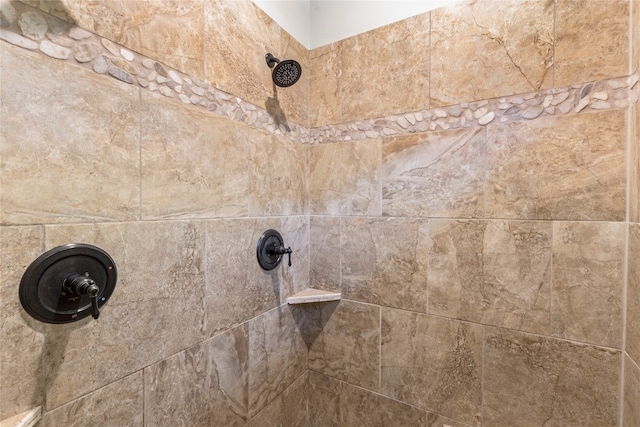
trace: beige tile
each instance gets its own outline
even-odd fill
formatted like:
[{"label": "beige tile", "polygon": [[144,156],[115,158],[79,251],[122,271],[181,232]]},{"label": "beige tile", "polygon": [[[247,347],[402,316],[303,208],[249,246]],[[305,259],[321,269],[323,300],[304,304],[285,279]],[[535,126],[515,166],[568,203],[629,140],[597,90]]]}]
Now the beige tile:
[{"label": "beige tile", "polygon": [[281,45],[277,55],[273,52],[272,53],[281,60],[292,59],[296,60],[300,65],[302,69],[300,79],[292,86],[285,88],[276,87],[275,92],[272,85],[272,96],[276,95],[287,123],[296,123],[309,128],[310,106],[310,87],[312,75],[309,51],[300,43],[283,29],[281,32]]},{"label": "beige tile", "polygon": [[382,181],[382,194],[383,216],[461,217],[473,218],[482,216],[484,207],[485,155],[486,136],[483,128],[475,128],[410,135],[393,138],[384,141],[383,146]]},{"label": "beige tile", "polygon": [[246,216],[248,212],[250,177],[249,168],[250,162],[249,141],[253,139],[257,143],[266,143],[271,139],[267,135],[230,120],[212,115],[194,108],[186,108],[182,103],[168,100],[162,96],[144,91],[142,98],[141,124],[142,128],[142,196],[141,200],[142,218],[147,219],[176,218],[203,218],[223,216]]},{"label": "beige tile", "polygon": [[314,427],[329,427],[340,426],[340,391],[341,381],[314,371],[309,371],[309,420]]},{"label": "beige tile", "polygon": [[550,117],[528,122],[517,122],[501,125],[488,126],[487,151],[487,164],[486,217],[531,219],[604,220],[625,220],[625,116],[622,110],[561,117]]},{"label": "beige tile", "polygon": [[549,318],[552,230],[551,223],[543,222],[430,220],[428,261],[429,313],[503,327],[544,334],[549,333]]},{"label": "beige tile", "polygon": [[629,45],[629,0],[556,0],[555,16],[555,85],[556,87],[614,77],[628,75]]},{"label": "beige tile", "polygon": [[427,311],[427,253],[428,225],[427,220],[394,218],[352,218],[342,218],[343,226],[341,237],[341,273],[342,293],[344,298],[375,304],[423,312]]},{"label": "beige tile", "polygon": [[426,425],[427,415],[424,411],[403,403],[386,397],[351,385],[346,383],[342,383],[340,395],[340,413],[341,425],[346,426],[356,426],[385,427],[393,425],[395,427],[421,427]]},{"label": "beige tile", "polygon": [[144,370],[145,392],[145,426],[217,426],[222,427],[243,426],[248,419],[248,376],[249,362],[248,349],[249,343],[248,328],[245,324],[183,351]]},{"label": "beige tile", "polygon": [[310,50],[310,94],[309,98],[310,106],[310,127],[317,127],[330,124],[337,124],[342,122],[341,74],[342,70],[342,42],[340,41],[314,49]]},{"label": "beige tile", "polygon": [[[341,98],[343,106],[342,121],[346,122],[429,108],[429,95],[430,13],[424,13],[341,41],[343,46],[341,85]],[[370,100],[381,100],[374,103]]]},{"label": "beige tile", "polygon": [[482,417],[482,400],[481,395],[482,373],[482,327],[478,325],[440,318],[412,312],[382,308],[381,387],[382,394],[444,416],[473,425],[480,425]]},{"label": "beige tile", "polygon": [[341,219],[333,217],[310,216],[310,250],[309,254],[310,258],[310,287],[332,291],[341,291],[340,279],[341,259]]},{"label": "beige tile", "polygon": [[0,152],[3,160],[0,200],[3,224],[19,224],[132,220],[138,218],[139,178],[138,105],[139,89],[45,57],[4,43],[2,47],[2,72],[1,87],[2,91]]},{"label": "beige tile", "polygon": [[[308,198],[307,184],[308,146],[277,136],[267,136],[259,134],[258,131],[252,131],[248,137],[251,155],[250,168],[251,168],[250,181],[249,216],[298,215],[306,214],[308,210],[307,202]],[[235,140],[230,144],[235,145]],[[231,158],[230,163],[235,162]],[[225,141],[224,145],[230,143]]]},{"label": "beige tile", "polygon": [[457,422],[447,418],[434,414],[428,414],[428,418],[427,427],[469,427],[469,425]]},{"label": "beige tile", "polygon": [[316,145],[310,148],[310,180],[309,185],[310,211],[311,215],[366,215],[377,216],[381,214],[380,172],[382,153],[382,144],[379,139],[352,142]]},{"label": "beige tile", "polygon": [[622,341],[622,308],[624,241],[624,223],[581,223],[563,222],[553,224],[553,269],[551,299],[551,334],[558,337],[612,347],[620,348]]},{"label": "beige tile", "polygon": [[[307,412],[307,403],[309,398],[308,391],[308,376],[306,373],[301,376],[292,384],[277,398],[270,403],[247,424],[246,427],[305,427],[310,425]],[[314,422],[314,426],[319,425]]]},{"label": "beige tile", "polygon": [[320,373],[375,391],[379,390],[380,307],[343,300],[338,303],[329,303],[317,304],[313,307],[309,307],[307,313],[312,323],[311,327],[319,331],[310,344],[309,353],[309,368]]},{"label": "beige tile", "polygon": [[490,0],[474,0],[460,3],[432,11],[431,107],[441,106],[486,99],[553,87],[553,31],[554,7],[553,2],[546,0],[504,0],[497,2]]},{"label": "beige tile", "polygon": [[550,426],[615,426],[618,406],[618,381],[620,365],[620,353],[598,347],[582,345],[554,339],[486,327],[484,342],[484,361],[483,390],[484,414],[483,427],[503,427],[507,425],[515,427]]},{"label": "beige tile", "polygon": [[[143,368],[202,340],[204,284],[204,225],[200,222],[163,222],[46,226],[46,247],[51,248],[63,244],[78,242],[93,244],[105,250],[114,259],[118,272],[118,281],[111,299],[102,307],[100,318],[96,321],[89,317],[78,322],[61,325],[47,325],[47,354],[45,359],[47,408],[52,409]],[[92,362],[84,369],[77,369],[88,361]]]},{"label": "beige tile", "polygon": [[63,406],[46,413],[38,427],[56,427],[60,426],[73,427],[83,427],[89,425],[99,427],[110,427],[115,425],[137,427],[143,427],[143,375],[140,371],[110,384]]},{"label": "beige tile", "polygon": [[[630,109],[631,126],[630,137],[631,141],[630,152],[630,172],[629,211],[629,220],[633,222],[640,223],[640,103],[636,102]],[[640,10],[640,3],[638,7]]]},{"label": "beige tile", "polygon": [[640,224],[630,224],[629,229],[628,266],[627,297],[626,330],[626,350],[631,358],[635,360],[637,364],[640,364]]},{"label": "beige tile", "polygon": [[41,228],[36,225],[26,227],[0,227],[0,344],[0,378],[0,420],[4,420],[12,416],[31,409],[42,404],[42,358],[44,346],[43,324],[29,316],[22,307],[19,298],[20,283],[25,270],[41,253]]},{"label": "beige tile", "polygon": [[[281,226],[280,231],[284,241],[285,246],[291,248],[293,252],[288,256],[283,256],[279,269],[281,273],[281,280],[280,303],[284,304],[288,297],[307,289],[310,285],[310,281],[309,232],[309,216],[290,216],[281,218]],[[291,266],[288,265],[289,257],[291,261]]]},{"label": "beige tile", "polygon": [[636,364],[627,356],[625,359],[624,378],[624,392],[623,403],[622,426],[625,427],[631,427],[640,425],[640,367]]},{"label": "beige tile", "polygon": [[631,1],[632,11],[632,26],[633,30],[632,35],[632,60],[630,66],[630,74],[636,70],[640,67],[640,1],[636,0]]}]

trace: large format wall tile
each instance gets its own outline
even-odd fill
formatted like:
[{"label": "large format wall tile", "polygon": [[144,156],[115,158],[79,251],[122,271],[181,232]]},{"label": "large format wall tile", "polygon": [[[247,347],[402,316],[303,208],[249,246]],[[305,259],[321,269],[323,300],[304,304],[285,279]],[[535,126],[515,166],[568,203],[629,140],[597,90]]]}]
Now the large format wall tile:
[{"label": "large format wall tile", "polygon": [[74,242],[89,243],[102,248],[114,259],[118,272],[118,282],[111,298],[101,310],[101,316],[97,321],[89,317],[79,322],[62,325],[47,325],[45,370],[47,409],[52,409],[90,391],[94,390],[173,354],[202,340],[204,285],[204,225],[200,222],[163,222],[46,226],[46,248]]},{"label": "large format wall tile", "polygon": [[248,418],[248,393],[249,345],[248,328],[246,324],[235,328],[179,353],[145,369],[144,373],[145,389],[145,426],[212,426],[222,427],[243,426]]},{"label": "large format wall tile", "polygon": [[640,224],[631,224],[629,229],[628,268],[627,276],[628,280],[627,287],[627,302],[626,325],[626,350],[630,356],[635,360],[637,364],[640,364]]},{"label": "large format wall tile", "polygon": [[[270,403],[248,423],[245,427],[309,427],[309,422],[307,404],[309,400],[308,387],[308,376],[306,373],[301,376],[274,400]],[[316,419],[312,425],[320,427]]]},{"label": "large format wall tile", "polygon": [[429,313],[543,334],[549,333],[549,312],[552,230],[551,223],[543,222],[430,220],[428,265]]},{"label": "large format wall tile", "polygon": [[468,129],[417,134],[393,138],[383,141],[382,190],[383,216],[464,217],[473,218],[482,216],[484,207],[485,155],[485,133],[483,128]]},{"label": "large format wall tile", "polygon": [[316,127],[325,125],[342,123],[341,73],[342,69],[342,41],[334,43],[314,49],[309,52],[310,72],[311,76],[310,81],[310,127]]},{"label": "large format wall tile", "polygon": [[381,392],[386,395],[447,417],[474,425],[480,425],[482,416],[481,380],[482,348],[482,326],[399,310],[382,308]]},{"label": "large format wall tile", "polygon": [[[629,220],[633,222],[640,223],[640,102],[636,102],[630,110],[631,124],[630,140],[631,140],[630,152],[629,154],[631,163],[630,168],[630,177],[629,206],[630,204]],[[640,9],[640,3],[637,8]],[[640,21],[638,25],[640,26]]]},{"label": "large format wall tile", "polygon": [[636,364],[627,356],[625,357],[624,379],[623,414],[622,427],[632,427],[640,425],[640,367]]},{"label": "large format wall tile", "polygon": [[427,312],[427,221],[417,219],[344,217],[341,236],[341,275],[342,293],[344,298],[380,305],[407,309],[422,312]]},{"label": "large format wall tile", "polygon": [[67,404],[46,413],[38,427],[82,427],[86,426],[105,427],[122,426],[143,427],[143,379],[142,370],[106,386]]},{"label": "large format wall tile", "polygon": [[345,143],[316,145],[310,148],[310,180],[309,184],[310,210],[311,215],[367,215],[376,216],[381,214],[380,177],[380,172],[382,153],[382,144],[379,139]]},{"label": "large format wall tile", "polygon": [[431,107],[456,104],[462,102],[481,100],[547,88],[553,86],[553,2],[545,0],[502,0],[498,2],[491,0],[475,0],[432,11],[431,58]]},{"label": "large format wall tile", "polygon": [[254,140],[256,144],[266,144],[271,139],[267,135],[230,120],[212,115],[193,108],[187,108],[179,101],[170,101],[160,95],[144,91],[142,99],[142,179],[142,191],[141,206],[143,219],[178,218],[201,218],[221,216],[246,216],[248,212],[250,176],[249,171],[249,141]]},{"label": "large format wall tile", "polygon": [[22,308],[18,296],[19,285],[24,272],[31,262],[41,254],[41,228],[36,226],[26,227],[0,227],[0,378],[0,421],[42,404],[42,359],[44,340],[42,324],[29,316]]},{"label": "large format wall tile", "polygon": [[484,342],[484,365],[483,388],[484,415],[483,426],[489,427],[586,426],[615,426],[618,406],[618,382],[621,357],[619,352],[591,346],[581,345],[559,340],[492,328],[486,328]]},{"label": "large format wall tile", "polygon": [[555,87],[614,77],[628,75],[629,23],[629,0],[556,0],[555,39]]},{"label": "large format wall tile", "polygon": [[310,216],[310,249],[309,253],[310,263],[309,283],[312,288],[334,291],[341,291],[341,218],[321,216]]},{"label": "large format wall tile", "polygon": [[139,89],[51,59],[3,43],[1,52],[2,62],[2,98],[0,120],[1,133],[0,148],[2,160],[1,192],[2,224],[14,224],[76,222],[119,220],[135,220],[138,216],[139,180],[138,105]]},{"label": "large format wall tile", "polygon": [[551,335],[564,338],[619,348],[622,342],[623,261],[624,257],[624,223],[580,223],[564,222],[554,223],[553,236],[553,270],[551,300]]},{"label": "large format wall tile", "polygon": [[[284,304],[288,297],[300,292],[310,287],[310,268],[309,249],[310,245],[309,216],[290,216],[281,218],[281,225],[279,230],[283,238],[286,247],[291,247],[292,253],[288,256],[283,256],[279,269],[281,276],[280,304]],[[288,265],[289,259],[291,260],[291,266]],[[256,262],[253,258],[250,262]]]},{"label": "large format wall tile", "polygon": [[[284,88],[270,86],[272,94],[271,99],[267,104],[260,104],[260,106],[266,106],[268,111],[274,118],[275,123],[284,122],[286,131],[288,126],[292,121],[308,128],[310,115],[310,95],[311,67],[309,57],[309,51],[293,37],[284,30],[281,30],[281,46],[278,53],[270,52],[275,56],[282,60],[291,59],[296,60],[300,65],[302,69],[300,79],[292,86]],[[272,110],[270,106],[279,106],[281,110]],[[270,75],[272,70],[267,68]]]},{"label": "large format wall tile", "polygon": [[630,72],[637,70],[640,66],[640,1],[636,0],[633,0],[631,4],[633,13],[632,18],[632,61],[630,65]]},{"label": "large format wall tile", "polygon": [[313,427],[329,427],[340,426],[340,395],[341,381],[314,371],[310,370],[308,379],[309,381],[309,401],[308,405],[309,413],[309,420],[313,422]]},{"label": "large format wall tile", "polygon": [[530,219],[605,220],[621,221],[625,219],[625,115],[623,109],[605,112],[561,117],[543,118],[528,122],[518,122],[488,126],[487,149],[487,164],[486,217]]},{"label": "large format wall tile", "polygon": [[343,108],[342,121],[346,122],[429,108],[430,13],[424,13],[343,40],[341,87],[341,97]]}]

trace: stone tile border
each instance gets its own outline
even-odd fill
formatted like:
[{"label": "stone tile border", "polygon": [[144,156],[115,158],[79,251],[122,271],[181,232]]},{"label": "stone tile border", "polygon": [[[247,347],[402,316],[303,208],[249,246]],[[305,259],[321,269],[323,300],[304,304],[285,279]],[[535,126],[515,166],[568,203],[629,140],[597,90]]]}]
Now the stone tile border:
[{"label": "stone tile border", "polygon": [[483,126],[490,124],[533,119],[548,116],[560,116],[592,111],[626,108],[640,99],[640,69],[628,76],[468,103],[346,123],[309,128],[293,123],[286,129],[283,125],[277,126],[275,120],[266,110],[220,90],[207,83],[170,68],[165,65],[127,49],[113,42],[22,3],[3,2],[0,14],[0,39],[25,49],[40,52],[52,58],[76,64],[93,71],[191,105],[204,108],[213,113],[277,135],[285,135],[288,139],[304,143],[316,144],[405,135],[414,133]]}]

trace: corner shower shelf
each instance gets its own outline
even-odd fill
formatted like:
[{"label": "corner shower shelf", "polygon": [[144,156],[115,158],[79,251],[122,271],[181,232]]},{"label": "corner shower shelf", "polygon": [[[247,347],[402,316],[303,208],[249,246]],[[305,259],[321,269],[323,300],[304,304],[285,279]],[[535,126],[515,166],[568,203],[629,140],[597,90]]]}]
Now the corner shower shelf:
[{"label": "corner shower shelf", "polygon": [[287,298],[287,303],[291,305],[324,302],[337,301],[341,300],[341,292],[334,292],[316,289],[308,288],[303,291],[296,294]]},{"label": "corner shower shelf", "polygon": [[0,427],[32,427],[40,420],[41,416],[41,407],[39,406],[32,409],[4,420],[0,422]]}]

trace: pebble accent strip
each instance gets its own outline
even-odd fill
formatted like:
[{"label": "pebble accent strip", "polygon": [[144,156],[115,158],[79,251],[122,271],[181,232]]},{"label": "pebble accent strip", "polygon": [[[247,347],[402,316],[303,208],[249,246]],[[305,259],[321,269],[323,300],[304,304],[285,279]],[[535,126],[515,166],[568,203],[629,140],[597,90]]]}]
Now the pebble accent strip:
[{"label": "pebble accent strip", "polygon": [[474,127],[523,120],[531,120],[547,116],[560,116],[592,111],[626,108],[640,99],[640,69],[628,76],[489,100],[467,103],[446,107],[320,127],[310,129],[294,123],[287,129],[282,125],[277,126],[275,121],[266,110],[220,90],[196,78],[188,76],[151,59],[130,51],[113,42],[21,3],[3,2],[0,12],[0,39],[25,49],[40,52],[52,58],[74,63],[91,69],[98,74],[107,75],[123,82],[141,87],[187,104],[204,108],[213,113],[277,135],[284,135],[296,142],[316,144],[406,135],[414,133]]}]

